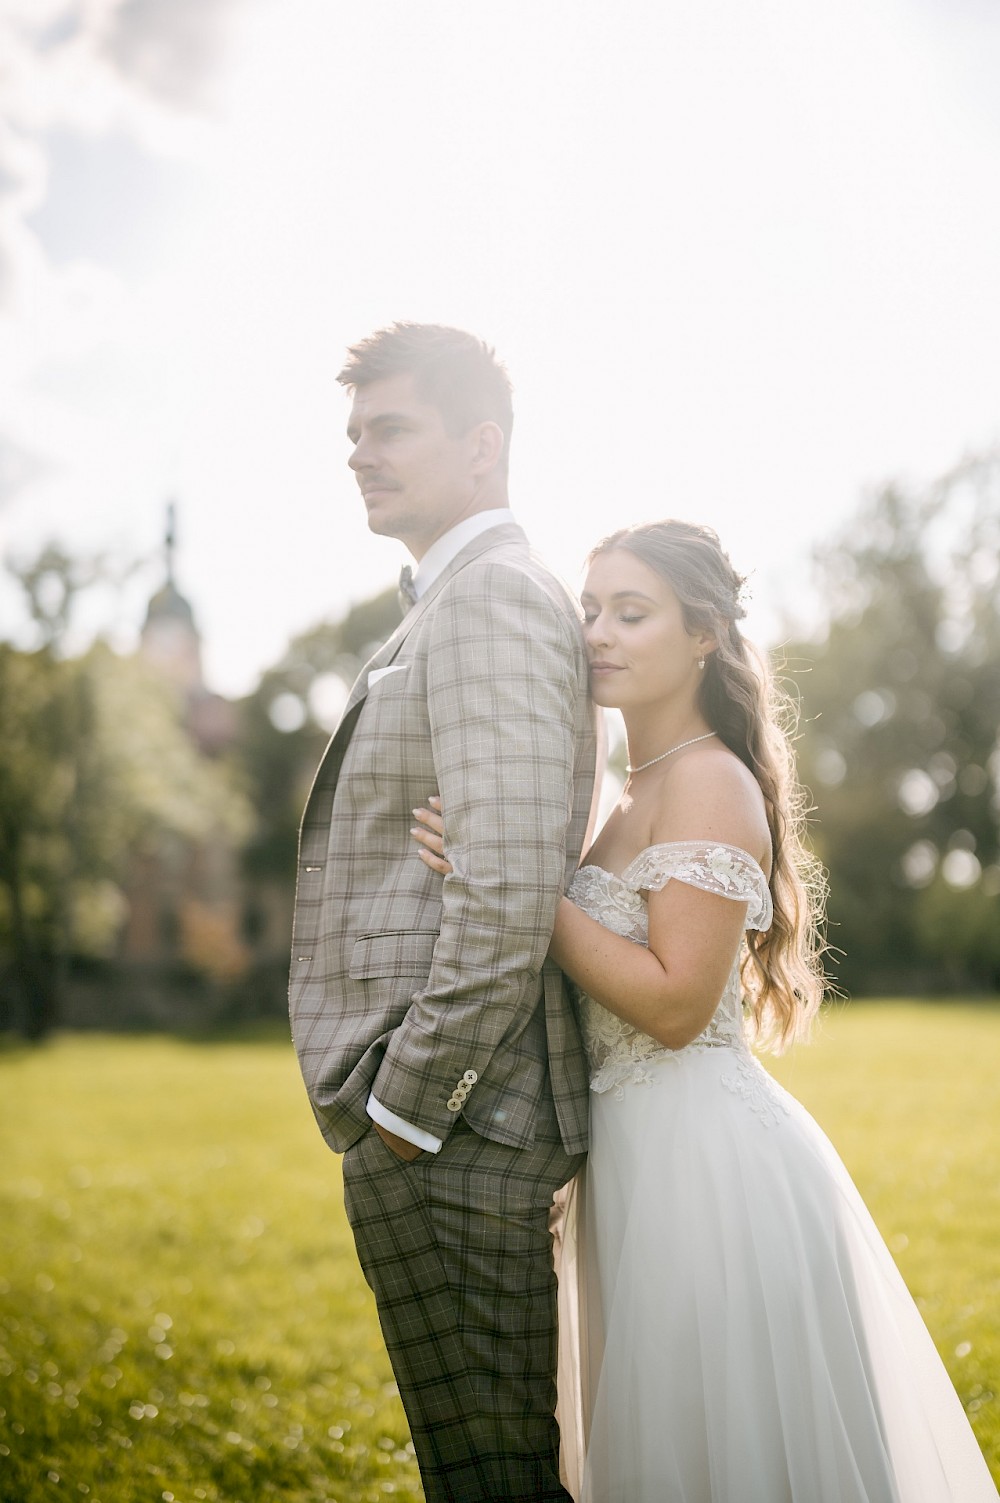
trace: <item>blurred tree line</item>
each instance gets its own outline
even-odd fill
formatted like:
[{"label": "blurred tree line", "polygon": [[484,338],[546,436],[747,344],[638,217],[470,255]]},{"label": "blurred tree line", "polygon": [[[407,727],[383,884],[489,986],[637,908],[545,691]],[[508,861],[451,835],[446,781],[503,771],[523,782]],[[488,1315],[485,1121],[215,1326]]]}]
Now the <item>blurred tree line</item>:
[{"label": "blurred tree line", "polygon": [[[298,820],[309,782],[347,689],[366,658],[400,620],[395,589],[352,608],[340,621],[322,624],[295,640],[248,698],[225,706],[229,716],[197,714],[218,696],[187,697],[139,653],[125,658],[99,639],[81,656],[68,656],[64,644],[77,596],[102,578],[101,560],[75,560],[51,544],[34,561],[10,567],[25,591],[39,645],[26,651],[0,641],[0,1026],[39,1039],[67,1015],[67,1004],[89,979],[96,995],[156,985],[160,1009],[151,1016],[138,1006],[108,1012],[111,1022],[170,1024],[171,999],[189,998],[202,1024],[283,1010]],[[149,908],[136,933],[134,911]]]},{"label": "blurred tree line", "polygon": [[830,941],[843,952],[837,975],[848,992],[1000,990],[1000,798],[1000,457],[968,460],[922,494],[890,486],[866,502],[853,520],[816,554],[819,589],[828,624],[821,640],[790,643],[785,654],[803,709],[798,748],[801,775],[815,798],[813,841],[830,874]]},{"label": "blurred tree line", "polygon": [[[400,619],[392,589],[297,637],[248,698],[231,705],[231,730],[210,744],[198,739],[188,705],[140,657],[122,658],[100,640],[79,657],[66,654],[65,639],[76,597],[100,576],[100,561],[80,561],[52,546],[16,571],[35,621],[37,644],[31,651],[0,643],[0,1025],[39,1037],[58,1021],[77,977],[96,967],[98,989],[123,969],[130,908],[152,869],[173,904],[166,939],[177,989],[200,989],[208,1022],[282,1009],[298,820],[314,768],[358,670]],[[800,699],[799,770],[814,799],[813,840],[830,874],[830,941],[841,954],[835,979],[848,993],[1000,990],[1000,742],[1000,456],[969,461],[922,493],[891,486],[866,501],[851,522],[816,553],[816,574],[824,621],[820,634],[785,644],[785,678]],[[212,854],[230,853],[210,882]]]}]

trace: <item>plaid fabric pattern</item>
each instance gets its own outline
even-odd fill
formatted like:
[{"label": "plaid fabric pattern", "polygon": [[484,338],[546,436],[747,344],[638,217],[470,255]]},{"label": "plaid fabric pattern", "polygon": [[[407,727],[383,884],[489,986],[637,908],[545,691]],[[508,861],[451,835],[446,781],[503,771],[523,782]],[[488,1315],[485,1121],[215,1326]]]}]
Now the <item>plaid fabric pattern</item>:
[{"label": "plaid fabric pattern", "polygon": [[[315,779],[301,830],[290,996],[294,1040],[313,1109],[330,1145],[342,1152],[367,1129],[366,1101],[372,1088],[383,1106],[445,1141],[461,1113],[480,1135],[511,1146],[529,1147],[535,1136],[539,1107],[550,1086],[564,1145],[572,1153],[587,1146],[588,1077],[575,1017],[559,971],[545,960],[556,903],[578,862],[592,803],[596,743],[577,611],[564,588],[530,552],[521,529],[507,525],[484,533],[465,547],[361,673]],[[410,835],[412,810],[436,790],[444,800],[453,873],[444,883],[418,860]],[[460,1112],[452,1105],[459,1082],[465,1086]]]},{"label": "plaid fabric pattern", "polygon": [[[347,1203],[363,1268],[374,1290],[430,1503],[568,1500],[559,1483],[555,1396],[555,1299],[548,1217],[553,1193],[574,1173],[587,1140],[588,1080],[581,1040],[563,978],[545,958],[557,902],[579,860],[592,805],[596,748],[585,657],[575,607],[563,587],[531,555],[521,529],[504,525],[469,542],[360,675],[315,779],[302,823],[290,990],[293,1035],[313,1109],[328,1143],[343,1152]],[[383,1105],[443,1140],[442,1152],[403,1164],[371,1129],[365,1106],[372,1088]],[[409,834],[413,810],[437,790],[443,796],[453,874],[443,882],[420,861]]]},{"label": "plaid fabric pattern", "polygon": [[583,1163],[564,1152],[553,1119],[548,1127],[556,1140],[539,1135],[532,1149],[515,1149],[483,1139],[459,1123],[439,1155],[423,1154],[410,1165],[401,1161],[369,1130],[344,1159],[345,1196],[362,1267],[377,1296],[382,1327],[409,1422],[428,1503],[513,1503],[570,1502],[559,1480],[558,1431],[555,1420],[556,1311],[549,1217],[553,1192]]}]

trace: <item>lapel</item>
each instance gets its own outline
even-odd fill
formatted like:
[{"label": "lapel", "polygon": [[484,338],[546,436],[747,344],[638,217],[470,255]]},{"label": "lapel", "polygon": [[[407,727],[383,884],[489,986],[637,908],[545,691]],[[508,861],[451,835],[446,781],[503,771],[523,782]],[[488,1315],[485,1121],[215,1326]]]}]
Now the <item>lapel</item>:
[{"label": "lapel", "polygon": [[520,543],[527,548],[527,538],[522,528],[515,524],[506,523],[480,534],[463,547],[410,610],[391,636],[363,667],[352,688],[341,719],[328,744],[315,774],[306,805],[305,819],[314,795],[329,770],[335,780],[344,752],[352,734],[368,691],[368,682],[370,671],[389,666],[393,662],[410,633],[447,583],[462,568],[491,549],[503,544]]},{"label": "lapel", "polygon": [[520,542],[527,546],[527,537],[518,525],[504,524],[480,534],[466,545],[445,568],[408,612],[391,636],[364,666],[353,685],[339,726],[334,734],[334,740],[348,716],[367,695],[369,674],[374,670],[389,666],[394,660],[409,634],[451,578],[465,566],[491,549],[503,543]]}]

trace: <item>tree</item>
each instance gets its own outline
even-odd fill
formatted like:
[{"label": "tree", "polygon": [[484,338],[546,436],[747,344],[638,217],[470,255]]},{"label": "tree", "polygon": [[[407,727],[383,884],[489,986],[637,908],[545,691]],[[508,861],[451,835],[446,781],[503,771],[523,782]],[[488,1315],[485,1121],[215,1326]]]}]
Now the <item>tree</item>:
[{"label": "tree", "polygon": [[69,965],[88,957],[177,970],[219,983],[233,1015],[283,994],[298,823],[311,776],[357,671],[400,621],[395,590],[355,605],[337,622],[321,624],[296,639],[234,715],[213,716],[225,734],[206,736],[205,710],[215,698],[198,685],[193,693],[153,670],[143,657],[123,658],[99,641],[80,657],[67,656],[65,646],[78,595],[110,579],[104,560],[75,558],[50,543],[36,557],[9,567],[23,588],[40,645],[30,652],[0,644],[0,981],[8,1011],[0,1003],[0,1027],[16,1022],[35,1038],[54,1026]]},{"label": "tree", "polygon": [[[121,658],[99,640],[82,657],[66,657],[62,648],[78,593],[108,578],[101,559],[77,560],[51,543],[35,559],[10,567],[24,589],[41,646],[27,653],[0,643],[0,959],[7,955],[7,1023],[15,1022],[11,991],[19,995],[21,1028],[31,1037],[41,1037],[54,1025],[71,956],[113,954],[127,908],[124,892],[131,862],[168,840],[193,846],[213,838],[239,847],[249,834],[250,811],[231,766],[202,755],[185,722],[185,708],[174,690],[137,658]],[[190,904],[190,949],[225,959],[215,916]]]},{"label": "tree", "polygon": [[121,658],[99,641],[81,658],[60,660],[48,646],[29,654],[0,643],[0,936],[21,1001],[21,1025],[28,1036],[39,1039],[54,1025],[70,956],[113,954],[125,907],[123,890],[135,854],[153,850],[165,838],[191,843],[218,837],[240,846],[250,833],[250,810],[229,767],[203,757],[186,731],[175,696],[137,660]]},{"label": "tree", "polygon": [[801,694],[804,715],[799,749],[800,771],[816,800],[815,843],[831,874],[831,941],[845,952],[841,977],[851,987],[896,989],[901,986],[1000,987],[1000,851],[998,847],[998,727],[1000,723],[1000,456],[967,461],[921,495],[890,486],[867,501],[851,524],[816,557],[828,619],[824,640],[792,644],[786,653]]},{"label": "tree", "polygon": [[317,625],[293,640],[279,663],[263,675],[257,689],[241,705],[239,755],[256,814],[256,827],[245,851],[246,870],[253,876],[282,883],[290,896],[293,892],[298,826],[311,778],[352,684],[367,658],[389,637],[401,618],[396,591],[391,589],[351,607],[342,619]]}]

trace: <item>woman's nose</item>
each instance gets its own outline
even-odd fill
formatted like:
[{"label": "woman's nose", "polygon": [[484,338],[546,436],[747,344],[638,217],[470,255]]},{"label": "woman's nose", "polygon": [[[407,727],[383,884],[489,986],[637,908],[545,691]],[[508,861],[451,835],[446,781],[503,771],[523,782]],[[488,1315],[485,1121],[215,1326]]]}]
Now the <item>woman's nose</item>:
[{"label": "woman's nose", "polygon": [[584,624],[584,636],[588,646],[593,647],[607,645],[609,634],[607,615],[602,611]]}]

